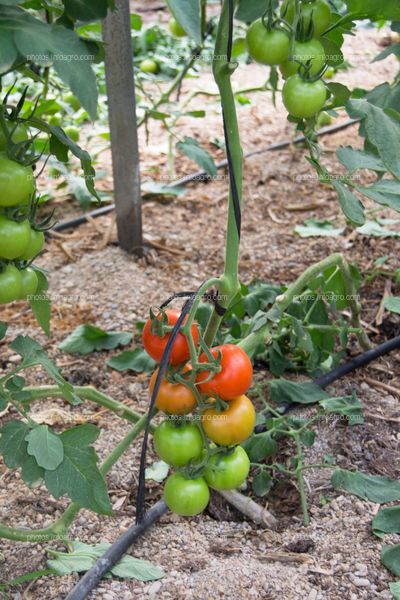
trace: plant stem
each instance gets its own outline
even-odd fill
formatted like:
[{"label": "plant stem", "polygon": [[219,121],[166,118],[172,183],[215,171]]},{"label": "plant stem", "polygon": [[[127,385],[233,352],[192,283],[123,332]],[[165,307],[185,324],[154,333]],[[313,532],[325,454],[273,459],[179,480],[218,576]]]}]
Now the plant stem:
[{"label": "plant stem", "polygon": [[[122,403],[100,392],[91,386],[74,386],[73,390],[75,394],[82,398],[97,404],[113,412],[118,416],[130,422],[135,423],[141,419],[142,415],[131,409]],[[58,386],[42,386],[38,387],[28,387],[23,390],[30,393],[30,398],[24,401],[22,404],[29,405],[34,401],[39,399],[53,397],[62,397],[62,393]]]},{"label": "plant stem", "polygon": [[310,522],[308,510],[307,499],[305,489],[304,477],[303,472],[303,454],[300,437],[299,433],[294,433],[293,436],[295,440],[297,452],[297,458],[298,462],[295,473],[298,483],[301,505],[303,516],[303,523],[306,528]]}]

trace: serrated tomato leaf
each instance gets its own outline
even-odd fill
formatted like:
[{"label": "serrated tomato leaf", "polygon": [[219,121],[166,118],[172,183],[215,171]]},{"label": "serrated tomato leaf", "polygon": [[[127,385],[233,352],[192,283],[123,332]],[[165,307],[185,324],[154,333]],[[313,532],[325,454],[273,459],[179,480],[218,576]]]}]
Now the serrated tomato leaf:
[{"label": "serrated tomato leaf", "polygon": [[130,344],[133,334],[129,332],[108,332],[96,326],[89,324],[85,324],[77,327],[64,341],[60,343],[59,348],[64,351],[70,353],[88,354],[95,351],[115,349],[117,346]]}]

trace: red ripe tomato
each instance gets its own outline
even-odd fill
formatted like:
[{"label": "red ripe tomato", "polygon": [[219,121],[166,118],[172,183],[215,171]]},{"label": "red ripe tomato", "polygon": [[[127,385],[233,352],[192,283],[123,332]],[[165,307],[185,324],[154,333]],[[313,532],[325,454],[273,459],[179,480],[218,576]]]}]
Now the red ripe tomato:
[{"label": "red ripe tomato", "polygon": [[[250,387],[252,380],[253,369],[250,360],[245,352],[238,346],[231,344],[225,344],[211,349],[211,353],[216,358],[220,352],[221,356],[220,371],[216,373],[209,381],[205,381],[209,375],[209,371],[200,371],[197,378],[201,392],[213,397],[217,395],[223,400],[228,401],[243,395]],[[207,356],[203,354],[199,357],[199,362],[208,362]]]},{"label": "red ripe tomato", "polygon": [[[151,319],[148,319],[144,327],[142,337],[144,348],[151,357],[158,362],[160,361],[170,336],[170,332],[161,337],[151,332]],[[181,332],[179,332],[173,344],[169,359],[169,363],[175,365],[187,360],[190,355],[189,346],[185,335]],[[167,309],[165,312],[167,316],[169,326],[174,326],[180,315],[180,311],[175,309]],[[196,324],[192,324],[191,328],[191,332],[195,345],[198,345],[199,334],[198,329]],[[156,318],[162,319],[161,315]]]},{"label": "red ripe tomato", "polygon": [[[188,414],[194,409],[197,404],[196,398],[190,389],[184,385],[179,383],[171,383],[164,378],[163,377],[156,399],[156,407],[160,410],[168,414],[181,415]],[[150,395],[153,393],[158,371],[157,369],[152,375],[149,386]]]}]

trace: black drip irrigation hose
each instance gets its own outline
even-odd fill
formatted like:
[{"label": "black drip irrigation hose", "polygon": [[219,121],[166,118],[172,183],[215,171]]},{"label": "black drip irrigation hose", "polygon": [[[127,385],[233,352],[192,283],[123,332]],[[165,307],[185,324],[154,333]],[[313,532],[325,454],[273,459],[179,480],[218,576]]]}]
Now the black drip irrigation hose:
[{"label": "black drip irrigation hose", "polygon": [[[400,349],[400,335],[369,350],[364,352],[327,373],[312,381],[322,389],[352,372],[367,365],[371,362],[397,349]],[[282,403],[276,410],[283,415],[301,406],[313,406],[310,404]],[[266,431],[266,424],[260,424],[255,427],[254,432],[259,433]],[[265,418],[267,419],[273,416],[271,413],[266,413]]]},{"label": "black drip irrigation hose", "polygon": [[[77,227],[86,222],[90,218],[95,218],[112,212],[115,208],[115,204],[113,203],[94,210],[88,213],[79,216],[75,218],[57,223],[51,230],[59,232],[68,229]],[[264,148],[244,154],[243,159],[247,159],[267,152],[280,150],[288,147],[293,144],[297,144],[305,141],[305,137],[301,135],[291,140],[286,140],[274,143]],[[198,171],[181,178],[170,184],[170,187],[178,187],[183,186],[191,182],[197,181],[208,182],[211,177],[204,171]],[[356,119],[350,119],[340,124],[327,127],[320,130],[317,134],[318,137],[333,134],[349,127],[360,121]],[[228,160],[225,159],[216,163],[216,169],[221,169],[228,166]]]}]

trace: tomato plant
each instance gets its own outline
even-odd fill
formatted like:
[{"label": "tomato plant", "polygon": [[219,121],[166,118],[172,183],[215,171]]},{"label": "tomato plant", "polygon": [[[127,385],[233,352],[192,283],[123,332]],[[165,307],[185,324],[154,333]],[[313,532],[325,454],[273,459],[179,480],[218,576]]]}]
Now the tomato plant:
[{"label": "tomato plant", "polygon": [[8,158],[5,153],[0,153],[0,207],[9,207],[28,203],[35,189],[35,181],[31,167],[24,166],[15,161]]},{"label": "tomato plant", "polygon": [[[310,1],[302,1],[300,5],[300,15],[303,22],[303,26],[305,30],[309,30],[312,21],[313,27],[313,32],[316,37],[321,36],[328,28],[331,22],[332,15],[330,6],[326,0],[314,0]],[[293,23],[295,16],[295,0],[285,0],[282,5],[281,10],[281,14],[285,19],[291,23]]]},{"label": "tomato plant", "polygon": [[172,34],[176,37],[184,37],[187,35],[185,31],[178,21],[174,18],[169,19],[169,28]]},{"label": "tomato plant", "polygon": [[267,65],[278,65],[284,62],[288,59],[289,53],[290,41],[288,35],[280,29],[268,30],[261,18],[251,24],[248,29],[246,38],[248,50],[251,57],[257,62]]},{"label": "tomato plant", "polygon": [[26,252],[31,238],[31,228],[28,220],[25,220],[18,222],[8,218],[4,215],[0,215],[0,258],[11,260],[18,258]]},{"label": "tomato plant", "polygon": [[208,504],[210,495],[208,487],[204,478],[200,477],[192,479],[185,478],[181,473],[175,473],[168,478],[164,488],[164,499],[168,508],[177,514],[183,516],[194,516],[202,512]]},{"label": "tomato plant", "polygon": [[144,73],[148,73],[155,74],[157,73],[159,68],[157,63],[155,60],[148,58],[150,59],[146,59],[142,60],[139,66],[140,70]]},{"label": "tomato plant", "polygon": [[[14,144],[18,144],[25,141],[29,139],[29,135],[26,127],[21,123],[15,123],[11,122],[7,124],[8,134]],[[0,126],[0,151],[4,151],[6,149],[7,139],[8,136],[6,136],[2,128]]]},{"label": "tomato plant", "polygon": [[250,467],[250,461],[248,455],[241,446],[237,446],[231,451],[215,454],[209,459],[205,473],[205,478],[209,486],[217,490],[229,490],[238,488],[244,483],[248,475]]},{"label": "tomato plant", "polygon": [[[210,349],[214,359],[221,355],[220,366],[220,370],[212,376],[209,371],[200,371],[197,379],[201,392],[210,396],[217,396],[223,400],[229,401],[244,394],[250,387],[252,380],[253,368],[250,360],[245,352],[239,347],[232,344],[227,344]],[[209,361],[206,354],[202,354],[199,359],[200,363]]]},{"label": "tomato plant", "polygon": [[[190,413],[195,407],[197,403],[196,398],[191,389],[182,383],[173,383],[164,378],[163,377],[156,399],[156,407],[167,414],[182,415]],[[149,387],[150,394],[153,393],[158,371],[156,370],[151,377]]]},{"label": "tomato plant", "polygon": [[309,118],[314,116],[322,110],[327,98],[327,90],[324,83],[320,80],[314,81],[309,81],[305,80],[299,75],[294,75],[285,82],[282,92],[282,96],[284,104],[290,115],[297,118]]},{"label": "tomato plant", "polygon": [[35,294],[37,290],[38,286],[38,277],[34,269],[29,267],[20,271],[21,283],[21,292],[20,299],[26,299],[30,296]]},{"label": "tomato plant", "polygon": [[326,59],[324,48],[320,42],[315,38],[305,42],[296,41],[294,44],[293,55],[293,60],[288,60],[279,66],[284,79],[296,74],[299,70],[301,64],[307,64],[310,60],[310,75],[317,75],[325,65]]},{"label": "tomato plant", "polygon": [[28,243],[24,251],[18,257],[19,260],[30,260],[38,256],[43,249],[45,241],[45,237],[43,232],[30,228],[30,238]]},{"label": "tomato plant", "polygon": [[181,423],[170,420],[164,420],[157,428],[154,433],[154,445],[157,453],[162,460],[171,465],[177,467],[182,467],[186,465],[191,461],[195,461],[201,457],[203,452],[203,439],[199,429],[195,424],[188,422]]},{"label": "tomato plant", "polygon": [[[167,309],[165,313],[161,313],[156,319],[148,319],[143,329],[142,338],[144,347],[149,355],[158,362],[160,361],[171,333],[167,333],[159,335],[159,330],[165,320],[165,326],[172,328],[175,325],[180,315],[180,311],[173,309]],[[185,334],[181,332],[179,332],[174,342],[170,355],[169,362],[174,365],[182,362],[188,359],[190,355],[189,346]],[[198,331],[197,327],[194,323],[191,327],[191,334],[196,345],[198,342]]]},{"label": "tomato plant", "polygon": [[224,410],[219,410],[214,407],[206,409],[202,414],[201,421],[206,435],[215,443],[224,446],[229,446],[239,444],[248,438],[253,431],[256,420],[256,415],[254,407],[250,399],[247,396],[243,395],[230,401],[228,407]]}]

